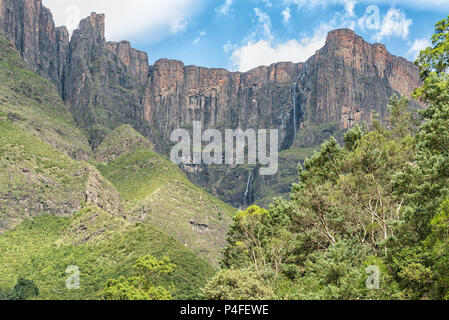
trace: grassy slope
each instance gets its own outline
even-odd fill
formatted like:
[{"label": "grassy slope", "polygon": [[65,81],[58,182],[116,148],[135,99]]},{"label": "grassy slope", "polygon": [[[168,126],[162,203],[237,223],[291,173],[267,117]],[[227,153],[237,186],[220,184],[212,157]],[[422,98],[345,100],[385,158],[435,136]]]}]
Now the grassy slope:
[{"label": "grassy slope", "polygon": [[[80,242],[74,230],[80,227],[79,220],[99,210],[86,209],[71,219],[47,215],[24,221],[19,227],[0,236],[0,247],[2,251],[0,258],[0,287],[12,287],[19,276],[23,276],[36,282],[40,290],[39,299],[101,299],[101,292],[105,281],[110,278],[116,278],[121,275],[133,275],[132,266],[137,258],[146,254],[152,254],[157,257],[168,256],[177,266],[174,276],[164,279],[168,283],[173,282],[176,288],[174,297],[178,299],[196,298],[199,290],[211,275],[215,272],[205,261],[200,259],[175,240],[150,226],[142,224],[131,224],[115,219],[116,227],[121,232],[112,232],[106,237],[91,238],[86,242]],[[64,272],[69,265],[77,265],[80,270],[80,290],[68,290],[65,286],[68,275]],[[78,242],[77,246],[70,241]],[[96,223],[104,224],[104,220]],[[103,217],[108,215],[102,212]],[[105,224],[110,225],[110,221]]]},{"label": "grassy slope", "polygon": [[34,136],[24,132],[0,114],[0,231],[11,228],[25,218],[44,212],[49,212],[62,215],[70,215],[74,210],[78,209],[85,198],[85,190],[88,177],[87,164],[75,161],[57,151]]},{"label": "grassy slope", "polygon": [[[191,183],[178,167],[171,163],[170,160],[152,151],[148,148],[130,148],[128,152],[124,152],[121,157],[109,163],[98,164],[99,170],[118,190],[123,200],[125,209],[130,220],[146,222],[172,236],[194,252],[216,266],[221,249],[224,245],[228,225],[235,210]],[[121,140],[136,140],[128,135],[140,135],[133,130],[117,139],[118,134],[112,133],[111,137],[106,139],[103,144],[110,145],[110,138],[122,146]],[[99,145],[99,150],[103,150],[103,145]]]},{"label": "grassy slope", "polygon": [[[175,275],[166,281],[173,281],[177,287],[176,298],[194,298],[199,288],[215,270],[205,261],[200,259],[176,240],[151,226],[125,221],[119,212],[107,213],[99,209],[92,210],[85,208],[78,212],[85,204],[86,194],[97,200],[117,192],[91,165],[71,159],[86,159],[92,153],[86,140],[75,126],[72,119],[59,98],[52,84],[24,68],[23,61],[17,53],[0,35],[0,287],[11,287],[19,276],[25,276],[36,281],[40,287],[42,299],[61,299],[72,298],[79,299],[98,298],[105,279],[132,274],[132,266],[137,257],[150,253],[157,256],[168,255],[178,266]],[[69,291],[65,289],[66,267],[71,264],[79,265],[81,272],[81,291]]]},{"label": "grassy slope", "polygon": [[32,134],[73,158],[87,160],[92,151],[85,136],[77,129],[72,117],[59,96],[53,84],[25,68],[24,63],[17,51],[12,47],[2,34],[0,34],[0,112],[27,132]]},{"label": "grassy slope", "polygon": [[[16,228],[0,235],[0,286],[9,287],[21,275],[36,280],[41,290],[41,299],[80,299],[97,298],[105,280],[119,276],[132,274],[132,265],[137,257],[150,253],[157,256],[168,255],[178,266],[177,272],[172,279],[177,287],[176,298],[194,298],[200,287],[214,271],[210,265],[195,255],[176,240],[148,225],[131,223],[122,218],[97,210],[93,219],[88,209],[84,209],[70,218],[74,213],[73,209],[64,213],[65,206],[81,207],[87,182],[86,164],[72,160],[30,134],[25,133],[0,114],[0,223],[5,227],[11,228],[25,218],[31,217]],[[83,273],[83,280],[82,290],[72,292],[65,290],[65,268],[70,264],[78,265]],[[49,212],[59,209],[58,215],[41,215],[47,208]]]}]

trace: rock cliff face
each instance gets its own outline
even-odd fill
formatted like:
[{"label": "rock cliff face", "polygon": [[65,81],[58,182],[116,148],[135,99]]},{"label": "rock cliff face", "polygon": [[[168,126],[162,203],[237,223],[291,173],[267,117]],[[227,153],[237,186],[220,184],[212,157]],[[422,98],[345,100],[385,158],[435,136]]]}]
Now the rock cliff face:
[{"label": "rock cliff face", "polygon": [[118,43],[106,42],[104,34],[105,29],[105,15],[92,13],[89,17],[80,22],[79,29],[74,31],[70,42],[68,59],[65,70],[63,98],[78,124],[89,133],[89,139],[94,148],[98,146],[106,135],[112,130],[124,123],[130,123],[142,131],[147,130],[143,112],[148,100],[149,67],[147,54],[131,48],[130,43],[125,41]]},{"label": "rock cliff face", "polygon": [[6,35],[9,41],[14,44],[16,48],[21,54],[30,69],[53,82],[57,87],[60,94],[62,94],[63,70],[68,52],[69,38],[69,33],[65,27],[56,28],[54,24],[51,12],[43,6],[41,0],[0,0],[0,28]]},{"label": "rock cliff face", "polygon": [[247,73],[232,72],[222,69],[210,69],[193,66],[186,66],[180,61],[162,59],[156,62],[150,71],[150,103],[145,108],[145,119],[156,126],[163,135],[168,138],[173,129],[191,125],[193,120],[202,121],[204,128],[279,128],[281,132],[281,140],[285,138],[291,110],[292,83],[302,68],[302,64],[284,63],[279,63],[266,67],[259,67]]},{"label": "rock cliff face", "polygon": [[[154,125],[167,138],[173,129],[187,126],[195,120],[201,120],[204,127],[223,128],[276,128],[280,130],[280,144],[283,150],[291,147],[297,134],[303,129],[329,123],[333,131],[345,130],[357,123],[364,121],[370,122],[374,112],[385,117],[387,100],[395,93],[410,97],[411,93],[419,84],[419,75],[416,67],[405,59],[389,54],[384,45],[367,43],[350,29],[341,29],[329,33],[326,45],[304,64],[279,63],[266,67],[260,67],[246,73],[230,72],[223,69],[209,69],[193,66],[186,66],[180,61],[160,59],[150,70],[150,102],[145,108],[145,119]],[[320,143],[317,139],[303,138],[298,144],[306,147]]]},{"label": "rock cliff face", "polygon": [[369,44],[351,30],[347,29],[340,29],[329,33],[325,46],[306,62],[298,82],[298,101],[304,111],[304,121],[315,123],[338,122],[340,127],[346,129],[362,121],[370,122],[373,112],[378,113],[381,117],[385,116],[387,100],[395,93],[409,97],[413,91],[419,84],[419,74],[416,67],[405,59],[391,55],[382,44]]},{"label": "rock cliff face", "polygon": [[[93,13],[81,22],[69,41],[66,28],[55,28],[50,12],[42,6],[41,0],[0,0],[0,27],[23,56],[29,67],[50,80],[55,84],[78,125],[86,132],[92,147],[96,148],[110,131],[124,124],[129,124],[151,141],[158,152],[169,154],[169,134],[176,128],[190,128],[194,120],[201,120],[204,128],[224,129],[229,128],[278,128],[281,150],[315,147],[332,134],[338,136],[356,123],[371,121],[374,113],[385,116],[388,99],[395,93],[407,96],[420,84],[418,70],[412,63],[390,54],[383,45],[368,43],[349,29],[336,30],[329,33],[325,46],[306,62],[297,64],[285,62],[257,68],[246,73],[230,72],[224,69],[211,69],[194,66],[185,66],[181,61],[162,59],[149,67],[147,54],[131,48],[129,42],[107,42],[105,38],[105,16]],[[227,188],[231,185],[233,190],[245,188],[249,171],[239,173],[221,172],[209,167],[185,168],[191,180],[236,206],[242,195],[229,195]],[[262,183],[254,178],[253,184]],[[250,195],[257,200],[258,195]]]}]

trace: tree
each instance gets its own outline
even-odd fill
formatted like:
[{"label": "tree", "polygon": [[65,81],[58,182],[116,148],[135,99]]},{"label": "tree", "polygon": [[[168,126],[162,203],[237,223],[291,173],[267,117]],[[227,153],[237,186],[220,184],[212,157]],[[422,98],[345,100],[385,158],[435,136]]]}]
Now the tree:
[{"label": "tree", "polygon": [[165,288],[159,284],[162,276],[173,274],[176,266],[170,262],[170,258],[164,257],[160,260],[150,255],[146,255],[138,259],[133,267],[138,274],[138,276],[130,277],[126,278],[122,276],[117,279],[109,279],[105,285],[104,296],[105,300],[171,300],[172,296],[169,289]]},{"label": "tree", "polygon": [[203,291],[206,299],[213,300],[269,300],[274,298],[274,294],[269,285],[253,271],[248,269],[230,269],[228,270],[222,270],[213,278],[209,281]]},{"label": "tree", "polygon": [[437,23],[435,33],[432,38],[432,46],[421,52],[416,63],[420,69],[423,85],[415,90],[414,97],[427,105],[427,108],[420,113],[423,121],[416,138],[417,144],[417,153],[415,161],[406,166],[396,180],[396,188],[398,192],[406,195],[411,204],[407,211],[407,218],[408,238],[412,241],[425,239],[430,231],[430,221],[440,205],[449,193],[449,76],[448,72],[449,58],[449,19],[445,19]]},{"label": "tree", "polygon": [[230,227],[227,240],[229,245],[225,248],[222,264],[226,267],[244,267],[249,265],[253,265],[257,273],[268,268],[263,246],[268,239],[267,229],[264,222],[269,216],[269,211],[256,206],[252,206],[243,211],[238,212],[234,217],[232,225]]},{"label": "tree", "polygon": [[26,300],[30,299],[39,295],[39,289],[35,282],[31,280],[26,279],[22,277],[19,277],[17,282],[14,287],[15,288],[4,290],[0,289],[0,300]]},{"label": "tree", "polygon": [[436,277],[436,290],[435,294],[440,298],[449,299],[449,199],[446,199],[442,204],[438,212],[433,218],[430,223],[431,227],[431,231],[425,242],[425,246],[428,248],[432,263],[432,268]]}]

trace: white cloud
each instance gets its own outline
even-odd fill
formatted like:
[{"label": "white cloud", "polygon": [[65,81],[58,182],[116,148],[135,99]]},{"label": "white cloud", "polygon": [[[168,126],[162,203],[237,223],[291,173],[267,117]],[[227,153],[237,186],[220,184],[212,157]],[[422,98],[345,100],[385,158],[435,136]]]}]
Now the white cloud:
[{"label": "white cloud", "polygon": [[405,40],[409,34],[409,29],[412,24],[412,20],[407,18],[404,12],[398,9],[393,8],[389,9],[386,15],[382,21],[382,24],[380,30],[376,36],[377,40],[380,41],[385,37],[390,37],[392,36],[401,37]]},{"label": "white cloud", "polygon": [[412,60],[416,60],[420,52],[425,49],[431,45],[430,41],[424,38],[420,38],[422,39],[416,39],[412,44],[407,52],[407,57]]},{"label": "white cloud", "polygon": [[356,6],[358,2],[354,0],[346,0],[342,2],[345,7],[345,12],[348,17],[355,17],[355,11],[354,13],[355,6]]},{"label": "white cloud", "polygon": [[[429,11],[449,10],[449,0],[357,0],[356,2],[366,5],[386,5],[390,6],[399,5],[403,7],[411,8]],[[315,8],[319,6],[336,5],[345,5],[350,4],[351,0],[284,0],[283,2],[286,4],[295,4],[300,8],[304,7],[305,8],[311,9]]]},{"label": "white cloud", "polygon": [[299,9],[301,8],[312,9],[319,7],[326,7],[329,5],[340,5],[344,6],[349,16],[353,16],[354,12],[355,5],[359,2],[355,0],[283,0],[284,4],[291,5],[291,4],[296,5]]},{"label": "white cloud", "polygon": [[262,0],[262,1],[265,5],[267,7],[272,7],[272,4],[270,0]]},{"label": "white cloud", "polygon": [[371,5],[375,4],[392,6],[393,5],[397,5],[403,7],[411,8],[429,11],[449,10],[449,0],[358,0],[359,2],[367,5]]},{"label": "white cloud", "polygon": [[223,15],[227,15],[229,12],[233,4],[233,0],[225,0],[225,3],[220,7],[216,9],[216,12],[219,14]]},{"label": "white cloud", "polygon": [[202,39],[203,38],[206,36],[206,31],[204,30],[202,31],[201,31],[198,37],[194,39],[193,43],[194,45],[198,45],[199,43]]},{"label": "white cloud", "polygon": [[271,32],[272,25],[271,18],[266,13],[262,11],[258,8],[255,8],[254,11],[256,15],[258,18],[259,25],[265,37],[271,40],[274,38]]},{"label": "white cloud", "polygon": [[[349,28],[354,30],[356,21],[354,17],[352,17],[353,9],[356,3],[354,0],[338,0],[342,3],[353,3],[344,11],[340,12],[336,12],[332,20],[327,23],[322,23],[319,27],[314,30],[312,36],[304,36],[300,39],[288,39],[282,42],[277,41],[272,33],[271,19],[267,14],[256,8],[255,13],[258,18],[258,24],[255,32],[250,33],[242,42],[240,46],[229,42],[224,45],[223,50],[227,53],[231,53],[232,69],[245,72],[261,65],[267,66],[273,63],[284,61],[295,62],[293,63],[303,62],[315,54],[315,52],[324,46],[329,31],[338,28]],[[313,2],[319,3],[322,0],[304,0],[304,5],[313,5]],[[284,10],[284,18],[289,17],[283,21],[291,19],[287,13],[292,13]],[[292,0],[295,1],[303,1],[301,0]]]},{"label": "white cloud", "polygon": [[280,61],[303,62],[312,56],[319,49],[324,46],[327,34],[332,28],[330,25],[322,24],[314,33],[313,37],[305,37],[300,40],[292,39],[282,43],[276,44],[268,40],[250,41],[240,47],[234,47],[229,44],[225,48],[234,50],[231,56],[231,60],[234,68],[240,71],[245,72],[261,65],[269,65]]},{"label": "white cloud", "polygon": [[102,0],[43,0],[44,5],[52,10],[56,25],[63,25],[67,26],[70,32],[77,27],[79,21],[88,16],[91,12],[104,13],[106,16],[106,36],[108,40],[119,40],[128,39],[137,36],[145,36],[147,41],[155,41],[166,35],[181,32],[185,30],[190,19],[201,6],[203,0],[169,0],[159,1],[137,0],[128,0],[124,3],[120,1]]},{"label": "white cloud", "polygon": [[290,7],[286,7],[284,11],[282,13],[283,17],[283,21],[284,25],[287,25],[289,23],[291,16],[291,11]]}]

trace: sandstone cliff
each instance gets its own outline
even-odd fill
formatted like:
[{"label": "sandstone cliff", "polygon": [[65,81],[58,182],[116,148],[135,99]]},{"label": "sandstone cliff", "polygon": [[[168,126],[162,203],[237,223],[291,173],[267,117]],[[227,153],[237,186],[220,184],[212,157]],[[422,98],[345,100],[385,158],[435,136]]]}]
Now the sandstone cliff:
[{"label": "sandstone cliff", "polygon": [[307,61],[298,81],[298,102],[304,112],[304,122],[317,124],[332,122],[337,122],[340,128],[346,129],[357,123],[364,121],[371,122],[373,113],[379,114],[383,118],[386,113],[386,105],[390,97],[395,93],[409,97],[415,88],[419,86],[420,81],[417,67],[405,59],[391,55],[382,44],[369,44],[351,30],[347,29],[341,29],[330,32],[327,38],[326,45]]},{"label": "sandstone cliff", "polygon": [[89,133],[89,139],[94,148],[98,146],[106,135],[112,130],[124,123],[132,124],[139,130],[145,132],[149,131],[144,122],[144,108],[148,100],[149,67],[147,54],[131,48],[130,43],[125,41],[118,43],[106,42],[104,34],[105,28],[105,15],[92,13],[89,17],[81,21],[78,29],[74,31],[70,42],[68,59],[65,70],[63,98],[78,124]]},{"label": "sandstone cliff", "polygon": [[[129,42],[107,42],[105,38],[105,15],[93,13],[82,21],[69,42],[66,28],[55,28],[49,11],[43,7],[40,0],[0,0],[0,27],[21,53],[29,67],[50,80],[55,84],[78,125],[86,132],[91,145],[95,149],[111,131],[123,124],[129,124],[151,141],[158,152],[169,154],[168,139],[172,130],[179,127],[190,128],[193,120],[201,120],[204,128],[278,128],[281,150],[315,147],[331,135],[340,136],[348,128],[363,121],[371,121],[374,113],[385,116],[388,99],[395,93],[407,96],[420,84],[418,70],[412,63],[388,53],[384,45],[368,43],[349,29],[336,30],[329,33],[325,46],[306,62],[298,64],[283,62],[257,68],[246,73],[184,65],[181,61],[162,59],[149,67],[147,54],[131,48]],[[243,195],[234,195],[247,185],[248,170],[231,174],[231,169],[221,172],[209,167],[185,168],[191,180],[236,206],[240,204]],[[264,185],[283,181],[263,181]],[[253,178],[254,185],[263,182]],[[257,193],[257,187],[250,189]],[[252,195],[256,200],[260,195]]]},{"label": "sandstone cliff", "polygon": [[16,48],[21,54],[29,68],[44,77],[52,81],[57,87],[60,94],[62,94],[63,76],[63,70],[68,52],[69,38],[69,33],[65,27],[56,28],[53,19],[51,12],[43,6],[41,0],[0,0],[0,30],[3,30],[9,41],[14,44]]},{"label": "sandstone cliff", "polygon": [[302,68],[302,64],[295,64],[286,62],[274,64],[268,67],[259,67],[247,73],[231,72],[224,69],[210,69],[194,66],[186,66],[180,61],[162,59],[156,62],[150,71],[150,88],[151,100],[145,111],[146,120],[155,125],[164,136],[168,138],[173,129],[191,125],[193,120],[202,121],[204,128],[280,128],[282,141],[288,126],[292,88],[291,84]]}]

